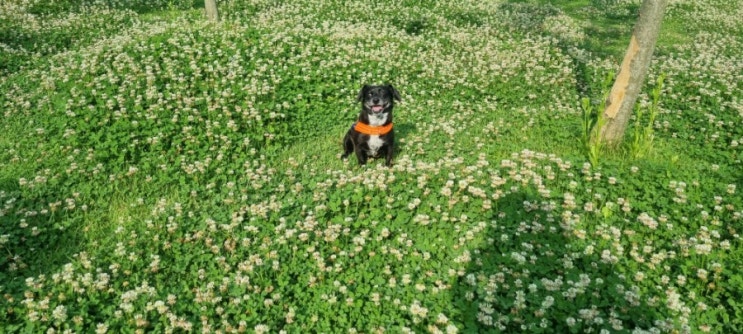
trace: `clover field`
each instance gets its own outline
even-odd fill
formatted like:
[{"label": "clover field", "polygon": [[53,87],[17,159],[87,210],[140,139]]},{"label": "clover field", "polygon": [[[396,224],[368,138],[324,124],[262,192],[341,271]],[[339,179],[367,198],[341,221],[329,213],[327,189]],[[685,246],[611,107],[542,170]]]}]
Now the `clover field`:
[{"label": "clover field", "polygon": [[[221,23],[206,22],[201,3],[183,0],[7,0],[0,9],[0,333],[148,333],[153,332],[254,333],[465,333],[488,332],[569,333],[729,333],[743,331],[743,196],[743,2],[721,0],[670,0],[647,80],[622,146],[593,152],[584,139],[621,58],[639,9],[639,0],[554,1],[460,0],[453,1],[220,0]],[[366,83],[391,83],[403,96],[395,108],[396,154],[391,169],[374,159],[365,167],[340,159],[342,137],[358,113],[357,91]]]}]

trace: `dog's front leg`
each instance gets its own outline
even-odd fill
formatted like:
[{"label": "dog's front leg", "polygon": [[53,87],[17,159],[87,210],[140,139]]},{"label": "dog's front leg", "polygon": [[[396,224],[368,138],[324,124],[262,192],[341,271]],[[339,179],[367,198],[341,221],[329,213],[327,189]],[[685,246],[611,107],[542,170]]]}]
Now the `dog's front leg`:
[{"label": "dog's front leg", "polygon": [[367,161],[367,156],[366,151],[362,148],[360,147],[363,145],[356,145],[355,149],[355,153],[357,157],[359,165],[365,165]]},{"label": "dog's front leg", "polygon": [[343,140],[343,147],[344,151],[341,157],[341,158],[345,160],[350,154],[352,152],[354,152],[354,143],[351,136],[350,131],[345,136]]},{"label": "dog's front leg", "polygon": [[392,156],[393,158],[394,145],[395,144],[391,143],[390,144],[386,146],[385,164],[388,168],[389,167],[391,166]]}]

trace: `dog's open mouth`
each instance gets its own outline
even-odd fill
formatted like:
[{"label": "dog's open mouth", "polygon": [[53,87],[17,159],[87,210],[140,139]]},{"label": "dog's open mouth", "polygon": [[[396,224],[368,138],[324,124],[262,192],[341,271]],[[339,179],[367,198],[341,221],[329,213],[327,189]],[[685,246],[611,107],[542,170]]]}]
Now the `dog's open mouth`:
[{"label": "dog's open mouth", "polygon": [[371,107],[371,111],[374,113],[378,113],[384,110],[384,107],[380,105],[374,105]]}]

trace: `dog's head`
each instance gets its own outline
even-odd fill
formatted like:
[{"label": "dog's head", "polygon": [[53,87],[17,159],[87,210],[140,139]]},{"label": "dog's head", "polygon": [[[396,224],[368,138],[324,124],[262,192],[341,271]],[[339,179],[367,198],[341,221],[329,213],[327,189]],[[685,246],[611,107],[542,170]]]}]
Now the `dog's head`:
[{"label": "dog's head", "polygon": [[386,84],[388,85],[381,85],[377,86],[371,85],[365,85],[359,93],[358,98],[359,102],[361,102],[363,110],[372,114],[379,114],[391,111],[394,104],[394,100],[400,101],[400,96],[397,90],[392,85]]}]

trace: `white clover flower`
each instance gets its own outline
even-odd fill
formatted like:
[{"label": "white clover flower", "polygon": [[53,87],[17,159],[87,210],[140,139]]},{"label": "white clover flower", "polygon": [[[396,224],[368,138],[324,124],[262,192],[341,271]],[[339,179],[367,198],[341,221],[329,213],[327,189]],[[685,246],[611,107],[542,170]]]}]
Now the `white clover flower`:
[{"label": "white clover flower", "polygon": [[442,325],[447,324],[449,320],[443,313],[439,313],[437,316],[436,321],[437,324],[441,324]]},{"label": "white clover flower", "polygon": [[412,305],[409,308],[410,313],[417,317],[425,318],[427,316],[428,310],[427,308],[421,306],[419,301],[414,301]]},{"label": "white clover flower", "polygon": [[267,333],[271,330],[270,329],[267,325],[263,324],[259,324],[254,327],[254,330],[256,334],[262,334]]},{"label": "white clover flower", "polygon": [[702,244],[696,244],[695,243],[694,248],[697,254],[703,255],[707,255],[711,253],[712,249],[712,245],[710,244],[704,243]]},{"label": "white clover flower", "polygon": [[67,310],[65,306],[63,305],[59,305],[52,311],[52,317],[56,320],[54,321],[63,322],[67,319]]},{"label": "white clover flower", "polygon": [[706,281],[708,277],[708,273],[707,270],[703,269],[699,268],[701,269],[698,269],[696,274],[698,278],[704,281]]},{"label": "white clover flower", "polygon": [[548,295],[542,303],[542,305],[541,305],[543,309],[547,309],[551,307],[554,303],[554,297]]},{"label": "white clover flower", "polygon": [[656,229],[658,225],[658,222],[653,218],[646,213],[644,212],[638,216],[638,220],[644,225],[651,229]]},{"label": "white clover flower", "polygon": [[108,332],[108,327],[106,324],[102,323],[98,323],[96,326],[95,334],[104,334]]},{"label": "white clover flower", "polygon": [[667,307],[668,307],[672,310],[676,311],[680,311],[684,305],[683,304],[680,299],[681,295],[677,293],[674,289],[668,289],[666,292],[667,299],[666,302]]},{"label": "white clover flower", "polygon": [[520,264],[522,264],[526,262],[526,258],[521,254],[517,252],[512,252],[510,257],[515,260]]}]

